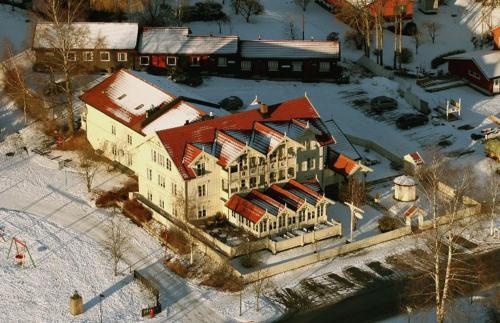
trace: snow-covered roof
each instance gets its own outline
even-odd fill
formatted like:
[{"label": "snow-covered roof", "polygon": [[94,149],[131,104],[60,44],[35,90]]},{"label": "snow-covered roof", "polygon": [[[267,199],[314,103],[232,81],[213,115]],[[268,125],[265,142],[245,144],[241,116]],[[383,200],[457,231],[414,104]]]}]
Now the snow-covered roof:
[{"label": "snow-covered roof", "polygon": [[146,134],[150,134],[160,130],[174,128],[182,126],[188,121],[191,122],[200,118],[205,114],[188,103],[182,101],[173,107],[156,119],[150,123],[145,126],[142,131]]},{"label": "snow-covered roof", "polygon": [[332,59],[339,58],[339,43],[335,41],[298,40],[240,40],[241,52],[241,56],[245,58],[281,58],[300,59],[315,58]]},{"label": "snow-covered roof", "polygon": [[403,176],[396,177],[394,180],[394,184],[404,186],[412,186],[416,185],[415,181],[412,177],[405,175],[401,175]]},{"label": "snow-covered roof", "polygon": [[145,28],[140,38],[139,45],[139,53],[150,54],[158,53],[165,54],[235,54],[238,50],[238,36],[193,36],[188,34],[188,29],[170,28]]},{"label": "snow-covered roof", "polygon": [[468,52],[445,57],[445,59],[450,60],[472,60],[485,76],[489,79],[500,77],[500,50],[480,50],[478,51]]},{"label": "snow-covered roof", "polygon": [[171,101],[175,98],[168,93],[122,70],[117,75],[114,81],[106,88],[105,92],[110,99],[117,105],[131,114],[136,115],[144,114],[150,108],[158,106],[162,103]]},{"label": "snow-covered roof", "polygon": [[[113,49],[135,49],[137,43],[138,31],[138,23],[102,23],[80,22],[69,25],[65,25],[70,31],[74,31],[79,36],[72,37],[68,37],[72,43],[71,47],[75,49],[92,49],[96,48]],[[37,23],[35,29],[35,33],[33,41],[33,48],[60,48],[56,31],[53,23]]]}]

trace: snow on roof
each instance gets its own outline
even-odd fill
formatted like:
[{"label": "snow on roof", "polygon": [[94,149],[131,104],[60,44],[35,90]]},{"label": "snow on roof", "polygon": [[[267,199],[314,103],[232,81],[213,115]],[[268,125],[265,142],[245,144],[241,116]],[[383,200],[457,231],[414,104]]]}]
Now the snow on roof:
[{"label": "snow on roof", "polygon": [[114,81],[104,90],[107,96],[117,105],[129,113],[135,115],[141,115],[153,107],[157,107],[164,102],[169,102],[173,100],[174,96],[128,73],[121,69],[118,73]]},{"label": "snow on roof", "polygon": [[238,36],[194,36],[190,35],[183,30],[168,28],[145,28],[140,38],[139,45],[139,52],[147,54],[161,53],[162,54],[235,54],[238,50]]},{"label": "snow on roof", "polygon": [[241,56],[245,58],[281,58],[300,59],[313,58],[336,59],[340,57],[339,43],[335,41],[298,40],[240,40],[241,52]]},{"label": "snow on roof", "polygon": [[180,103],[173,107],[156,119],[150,123],[145,126],[142,131],[146,134],[150,134],[163,129],[167,129],[174,128],[184,125],[187,121],[191,122],[200,118],[205,114],[186,102],[182,101]]},{"label": "snow on roof", "polygon": [[500,77],[500,50],[480,50],[478,51],[468,52],[461,54],[454,55],[445,57],[446,60],[472,60],[485,76],[489,79]]},{"label": "snow on roof", "polygon": [[394,180],[394,184],[404,186],[412,186],[416,185],[415,181],[412,177],[405,175],[401,175],[403,176],[396,177]]},{"label": "snow on roof", "polygon": [[[137,43],[138,31],[138,23],[101,23],[79,22],[66,26],[75,32],[79,33],[79,37],[67,37],[70,38],[75,38],[71,47],[75,49],[92,49],[96,48],[115,49],[135,49]],[[50,23],[37,23],[35,29],[35,33],[33,41],[33,48],[59,48],[59,41],[56,36],[56,30],[53,28],[54,24]]]}]

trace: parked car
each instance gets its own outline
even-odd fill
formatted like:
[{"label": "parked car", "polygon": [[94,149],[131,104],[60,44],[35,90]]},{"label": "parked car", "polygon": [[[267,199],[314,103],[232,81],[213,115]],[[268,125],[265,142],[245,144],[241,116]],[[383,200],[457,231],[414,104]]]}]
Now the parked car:
[{"label": "parked car", "polygon": [[422,114],[418,114],[408,113],[410,114],[405,114],[398,118],[396,122],[397,127],[401,129],[408,129],[426,124],[428,122],[428,118],[426,115]]},{"label": "parked car", "polygon": [[235,111],[239,109],[243,106],[243,102],[239,97],[235,96],[230,96],[220,101],[219,104],[223,109],[230,111]]},{"label": "parked car", "polygon": [[372,111],[376,113],[382,113],[382,112],[396,109],[398,104],[396,100],[392,98],[384,96],[380,96],[373,98],[370,102],[370,106]]}]

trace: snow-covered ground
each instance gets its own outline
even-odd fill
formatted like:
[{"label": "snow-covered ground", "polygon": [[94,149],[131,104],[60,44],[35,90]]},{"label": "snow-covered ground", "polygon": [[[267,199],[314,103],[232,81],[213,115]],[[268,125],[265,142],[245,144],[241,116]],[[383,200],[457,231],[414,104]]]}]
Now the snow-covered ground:
[{"label": "snow-covered ground", "polygon": [[[17,53],[30,46],[31,39],[29,39],[29,33],[30,23],[29,18],[25,10],[20,9],[16,7],[13,11],[10,5],[0,4],[0,40],[8,39],[12,44],[14,53]],[[0,47],[2,49],[3,44]]]},{"label": "snow-covered ground", "polygon": [[[3,322],[15,322],[19,320],[30,322],[98,321],[100,316],[99,305],[99,293],[106,295],[102,304],[104,321],[138,321],[140,317],[140,309],[153,302],[152,295],[141,286],[130,274],[113,277],[110,253],[95,241],[70,229],[59,226],[28,212],[4,210],[0,209],[0,224],[5,227],[7,242],[0,241],[0,288],[2,296],[0,300],[0,317]],[[24,269],[14,263],[15,247],[11,252],[10,256],[6,258],[12,235],[26,243],[37,267],[32,266],[30,260],[26,259]],[[69,297],[75,289],[83,296],[85,313],[75,319],[69,314]],[[28,253],[23,253],[28,259]]]}]

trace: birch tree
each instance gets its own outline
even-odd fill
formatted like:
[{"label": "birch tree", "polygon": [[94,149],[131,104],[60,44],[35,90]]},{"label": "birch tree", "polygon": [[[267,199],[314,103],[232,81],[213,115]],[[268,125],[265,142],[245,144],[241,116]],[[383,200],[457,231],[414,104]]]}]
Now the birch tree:
[{"label": "birch tree", "polygon": [[371,38],[373,22],[373,17],[371,14],[368,4],[369,4],[368,0],[360,0],[358,2],[343,6],[338,16],[359,34],[362,35],[364,47],[365,56],[370,57],[371,45]]},{"label": "birch tree", "polygon": [[194,244],[193,229],[191,228],[190,217],[192,215],[196,212],[196,206],[188,201],[180,194],[176,193],[177,195],[175,199],[175,203],[174,207],[177,209],[177,213],[180,217],[181,221],[182,221],[184,230],[187,235],[189,247],[190,257],[190,265],[194,265]]},{"label": "birch tree", "polygon": [[264,7],[261,3],[260,0],[233,0],[232,2],[232,6],[234,9],[235,13],[239,14],[244,17],[247,23],[251,22],[250,21],[251,16],[258,15],[262,14],[264,11]]},{"label": "birch tree", "polygon": [[[464,205],[464,197],[468,195],[474,187],[472,173],[470,167],[465,167],[458,170],[451,170],[447,160],[435,153],[428,164],[418,172],[417,177],[421,185],[421,198],[428,206],[429,216],[432,221],[432,227],[427,231],[419,236],[419,240],[425,251],[417,257],[411,257],[407,260],[411,267],[419,273],[409,284],[411,291],[408,297],[414,299],[416,304],[425,305],[432,304],[435,309],[436,322],[442,323],[447,316],[451,301],[456,296],[463,295],[466,291],[479,282],[477,271],[478,270],[464,252],[459,249],[456,242],[467,229],[476,224],[479,218],[470,218],[463,220],[459,214]],[[448,188],[444,189],[442,183],[445,179],[452,181],[447,183]]]},{"label": "birch tree", "polygon": [[[81,0],[46,0],[43,5],[43,11],[49,19],[50,25],[40,25],[41,30],[37,35],[39,43],[44,45],[47,49],[53,52],[53,56],[46,56],[44,64],[49,67],[51,73],[58,72],[62,73],[63,79],[61,89],[64,94],[65,100],[65,107],[67,127],[70,135],[74,134],[74,105],[73,101],[75,94],[75,77],[78,72],[78,64],[76,59],[74,50],[80,48],[89,43],[89,32],[88,28],[75,24],[83,9],[85,1]],[[93,46],[98,47],[103,40],[101,40]]]},{"label": "birch tree", "polygon": [[431,21],[428,21],[423,24],[423,25],[428,34],[431,39],[432,43],[435,44],[435,42],[439,33],[441,26],[439,23]]}]

